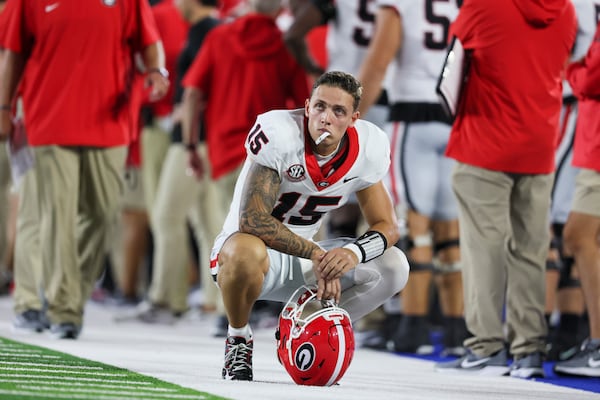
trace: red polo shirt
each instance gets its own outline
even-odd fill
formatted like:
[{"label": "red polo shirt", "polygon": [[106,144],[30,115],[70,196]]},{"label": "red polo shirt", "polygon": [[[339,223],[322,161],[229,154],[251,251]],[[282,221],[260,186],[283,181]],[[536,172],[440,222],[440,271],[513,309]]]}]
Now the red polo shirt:
[{"label": "red polo shirt", "polygon": [[22,89],[28,137],[32,145],[61,145],[105,147],[128,144],[130,137],[130,128],[127,102],[123,102],[130,94],[130,85],[126,83],[129,70],[132,66],[132,51],[140,51],[158,40],[158,33],[147,0],[75,0],[45,1],[12,0],[15,12],[11,12],[5,44],[13,52],[25,54],[27,59],[24,72]]},{"label": "red polo shirt", "polygon": [[189,24],[185,21],[176,7],[173,3],[173,0],[164,0],[151,8],[153,13],[156,23],[163,45],[165,53],[166,68],[169,72],[169,79],[171,84],[167,93],[164,97],[152,104],[152,108],[156,116],[164,116],[170,114],[173,108],[173,100],[176,78],[176,70],[177,60],[186,40],[189,28]]},{"label": "red polo shirt", "polygon": [[198,55],[184,77],[181,86],[198,88],[207,100],[204,116],[207,143],[213,178],[217,178],[235,169],[244,161],[246,153],[244,145],[246,137],[258,114],[274,109],[302,107],[309,94],[307,76],[287,50],[283,42],[282,35],[272,18],[257,14],[249,14],[230,23],[218,26],[210,31],[202,45]]},{"label": "red polo shirt", "polygon": [[598,25],[594,39],[584,59],[570,65],[567,71],[567,78],[575,94],[579,100],[577,127],[575,139],[573,161],[573,166],[594,170],[600,172],[600,112],[600,72],[600,25]]}]

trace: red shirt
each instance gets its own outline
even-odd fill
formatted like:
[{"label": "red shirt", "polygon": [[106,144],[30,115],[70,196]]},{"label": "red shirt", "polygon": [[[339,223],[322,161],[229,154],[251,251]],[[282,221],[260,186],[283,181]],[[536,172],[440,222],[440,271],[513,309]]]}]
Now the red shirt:
[{"label": "red shirt", "polygon": [[171,113],[173,108],[173,100],[176,78],[176,70],[177,60],[186,40],[189,28],[189,24],[184,20],[179,11],[173,3],[173,0],[164,0],[152,8],[157,27],[162,41],[165,53],[166,68],[169,72],[169,79],[171,84],[167,93],[164,97],[151,104],[155,115],[160,116],[165,116]]},{"label": "red shirt", "polygon": [[28,136],[31,144],[37,146],[43,145],[92,146],[107,147],[127,144],[130,138],[129,119],[127,101],[130,89],[127,79],[132,63],[132,52],[139,51],[158,40],[158,33],[147,0],[84,0],[62,0],[55,2],[45,2],[22,0],[10,0],[15,2],[7,32],[6,47],[14,52],[25,54],[27,59],[22,81],[22,90]]},{"label": "red shirt", "polygon": [[4,49],[4,41],[5,39],[7,26],[9,18],[8,5],[12,3],[11,2],[10,0],[6,3],[5,4],[4,8],[0,14],[0,49]]},{"label": "red shirt", "polygon": [[245,139],[255,120],[256,116],[270,110],[291,107],[302,107],[309,94],[306,74],[288,52],[283,43],[281,32],[271,18],[257,14],[249,14],[230,23],[218,26],[209,32],[196,58],[181,82],[184,87],[197,87],[207,99],[204,116],[207,143],[213,178],[217,178],[237,168],[245,159]]},{"label": "red shirt", "polygon": [[307,34],[306,41],[309,51],[311,55],[316,62],[321,68],[326,69],[328,62],[327,52],[326,45],[326,40],[328,27],[327,23],[314,28]]},{"label": "red shirt", "polygon": [[463,108],[454,124],[447,148],[447,155],[464,163],[492,170],[516,173],[535,174],[551,173],[554,169],[554,158],[557,141],[560,109],[562,102],[562,80],[565,64],[574,43],[577,26],[573,5],[567,0],[499,0],[487,1],[465,0],[451,30],[461,41],[466,49],[474,49],[469,78],[465,88]]},{"label": "red shirt", "polygon": [[573,166],[594,170],[600,172],[600,25],[598,25],[594,39],[583,61],[572,63],[567,70],[567,78],[578,101],[578,116],[574,147]]}]

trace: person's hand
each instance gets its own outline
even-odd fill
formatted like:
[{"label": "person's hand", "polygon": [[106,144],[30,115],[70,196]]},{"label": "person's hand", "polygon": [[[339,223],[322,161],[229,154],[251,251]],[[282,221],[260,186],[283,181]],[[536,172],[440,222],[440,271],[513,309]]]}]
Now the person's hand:
[{"label": "person's hand", "polygon": [[165,96],[168,90],[170,84],[167,76],[157,70],[151,70],[146,76],[146,87],[150,87],[149,99],[151,102],[156,101],[160,99]]},{"label": "person's hand", "polygon": [[186,174],[195,176],[197,179],[201,179],[204,174],[204,170],[202,160],[200,156],[196,150],[192,149],[188,149],[188,169],[186,172]]},{"label": "person's hand", "polygon": [[352,251],[342,247],[329,250],[321,259],[318,265],[318,278],[329,280],[338,279],[347,272],[356,267],[359,261],[356,256]]},{"label": "person's hand", "polygon": [[339,303],[341,296],[341,284],[339,279],[326,280],[319,278],[317,281],[317,300],[322,301],[333,300],[335,304]]},{"label": "person's hand", "polygon": [[6,141],[11,135],[13,130],[12,113],[8,110],[0,110],[0,141]]}]

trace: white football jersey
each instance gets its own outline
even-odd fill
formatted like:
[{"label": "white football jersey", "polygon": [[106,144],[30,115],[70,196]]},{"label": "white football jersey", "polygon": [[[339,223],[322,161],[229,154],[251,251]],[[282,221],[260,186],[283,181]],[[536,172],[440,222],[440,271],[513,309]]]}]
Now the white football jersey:
[{"label": "white football jersey", "polygon": [[457,0],[442,1],[422,0],[398,0],[402,22],[404,39],[400,50],[396,55],[388,71],[389,78],[387,87],[390,104],[398,102],[420,102],[439,103],[435,90],[436,84],[441,71],[448,44],[448,30],[458,13]]},{"label": "white football jersey", "polygon": [[325,177],[307,141],[312,139],[308,137],[304,109],[297,110],[276,110],[259,115],[246,141],[247,158],[237,181],[230,209],[222,231],[216,239],[211,258],[215,259],[226,238],[239,229],[240,200],[251,163],[256,163],[277,171],[281,180],[278,198],[272,214],[295,233],[307,239],[311,239],[319,229],[324,214],[345,204],[351,194],[366,188],[383,179],[389,167],[390,161],[390,149],[386,134],[378,127],[367,121],[358,119],[353,128],[348,128],[346,145],[342,146],[334,158],[336,167],[333,173]]},{"label": "white football jersey", "polygon": [[397,4],[400,0],[335,0],[336,17],[328,22],[328,26],[326,42],[329,63],[327,67],[329,71],[340,70],[356,76],[365,57],[368,46],[373,34],[374,29],[375,15],[379,7],[388,6],[398,9]]}]

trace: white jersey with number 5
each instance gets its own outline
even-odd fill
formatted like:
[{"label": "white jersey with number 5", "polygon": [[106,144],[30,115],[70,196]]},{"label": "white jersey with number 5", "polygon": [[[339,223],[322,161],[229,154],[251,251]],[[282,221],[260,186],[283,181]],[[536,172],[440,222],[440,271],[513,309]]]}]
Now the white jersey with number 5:
[{"label": "white jersey with number 5", "polygon": [[[237,182],[229,213],[226,219],[223,230],[216,239],[210,259],[214,260],[227,237],[239,230],[240,201],[251,163],[256,163],[277,171],[281,181],[276,203],[272,215],[283,223],[293,232],[307,239],[312,239],[318,230],[324,214],[345,204],[351,194],[366,188],[383,179],[389,167],[390,161],[390,151],[387,136],[380,128],[367,121],[358,119],[353,128],[347,129],[346,138],[335,157],[323,166],[319,166],[316,158],[310,147],[303,108],[296,110],[278,110],[259,115],[246,140],[247,158]],[[328,175],[324,172],[330,165],[334,171]],[[212,270],[213,276],[218,271]]]},{"label": "white jersey with number 5", "polygon": [[[337,70],[347,72],[354,75],[358,74],[361,65],[365,57],[368,46],[372,38],[377,9],[386,6],[397,8],[398,0],[329,0],[334,3],[336,15],[334,19],[330,20],[327,35],[327,50],[329,62],[326,70]],[[315,0],[319,2],[328,0]]]},{"label": "white jersey with number 5", "polygon": [[435,91],[435,87],[441,70],[448,43],[448,30],[451,23],[456,17],[458,13],[458,0],[441,1],[437,0],[398,0],[403,26],[403,32],[404,38],[401,49],[397,54],[389,69],[388,96],[390,104],[398,102],[420,102],[435,103],[439,101]]}]

